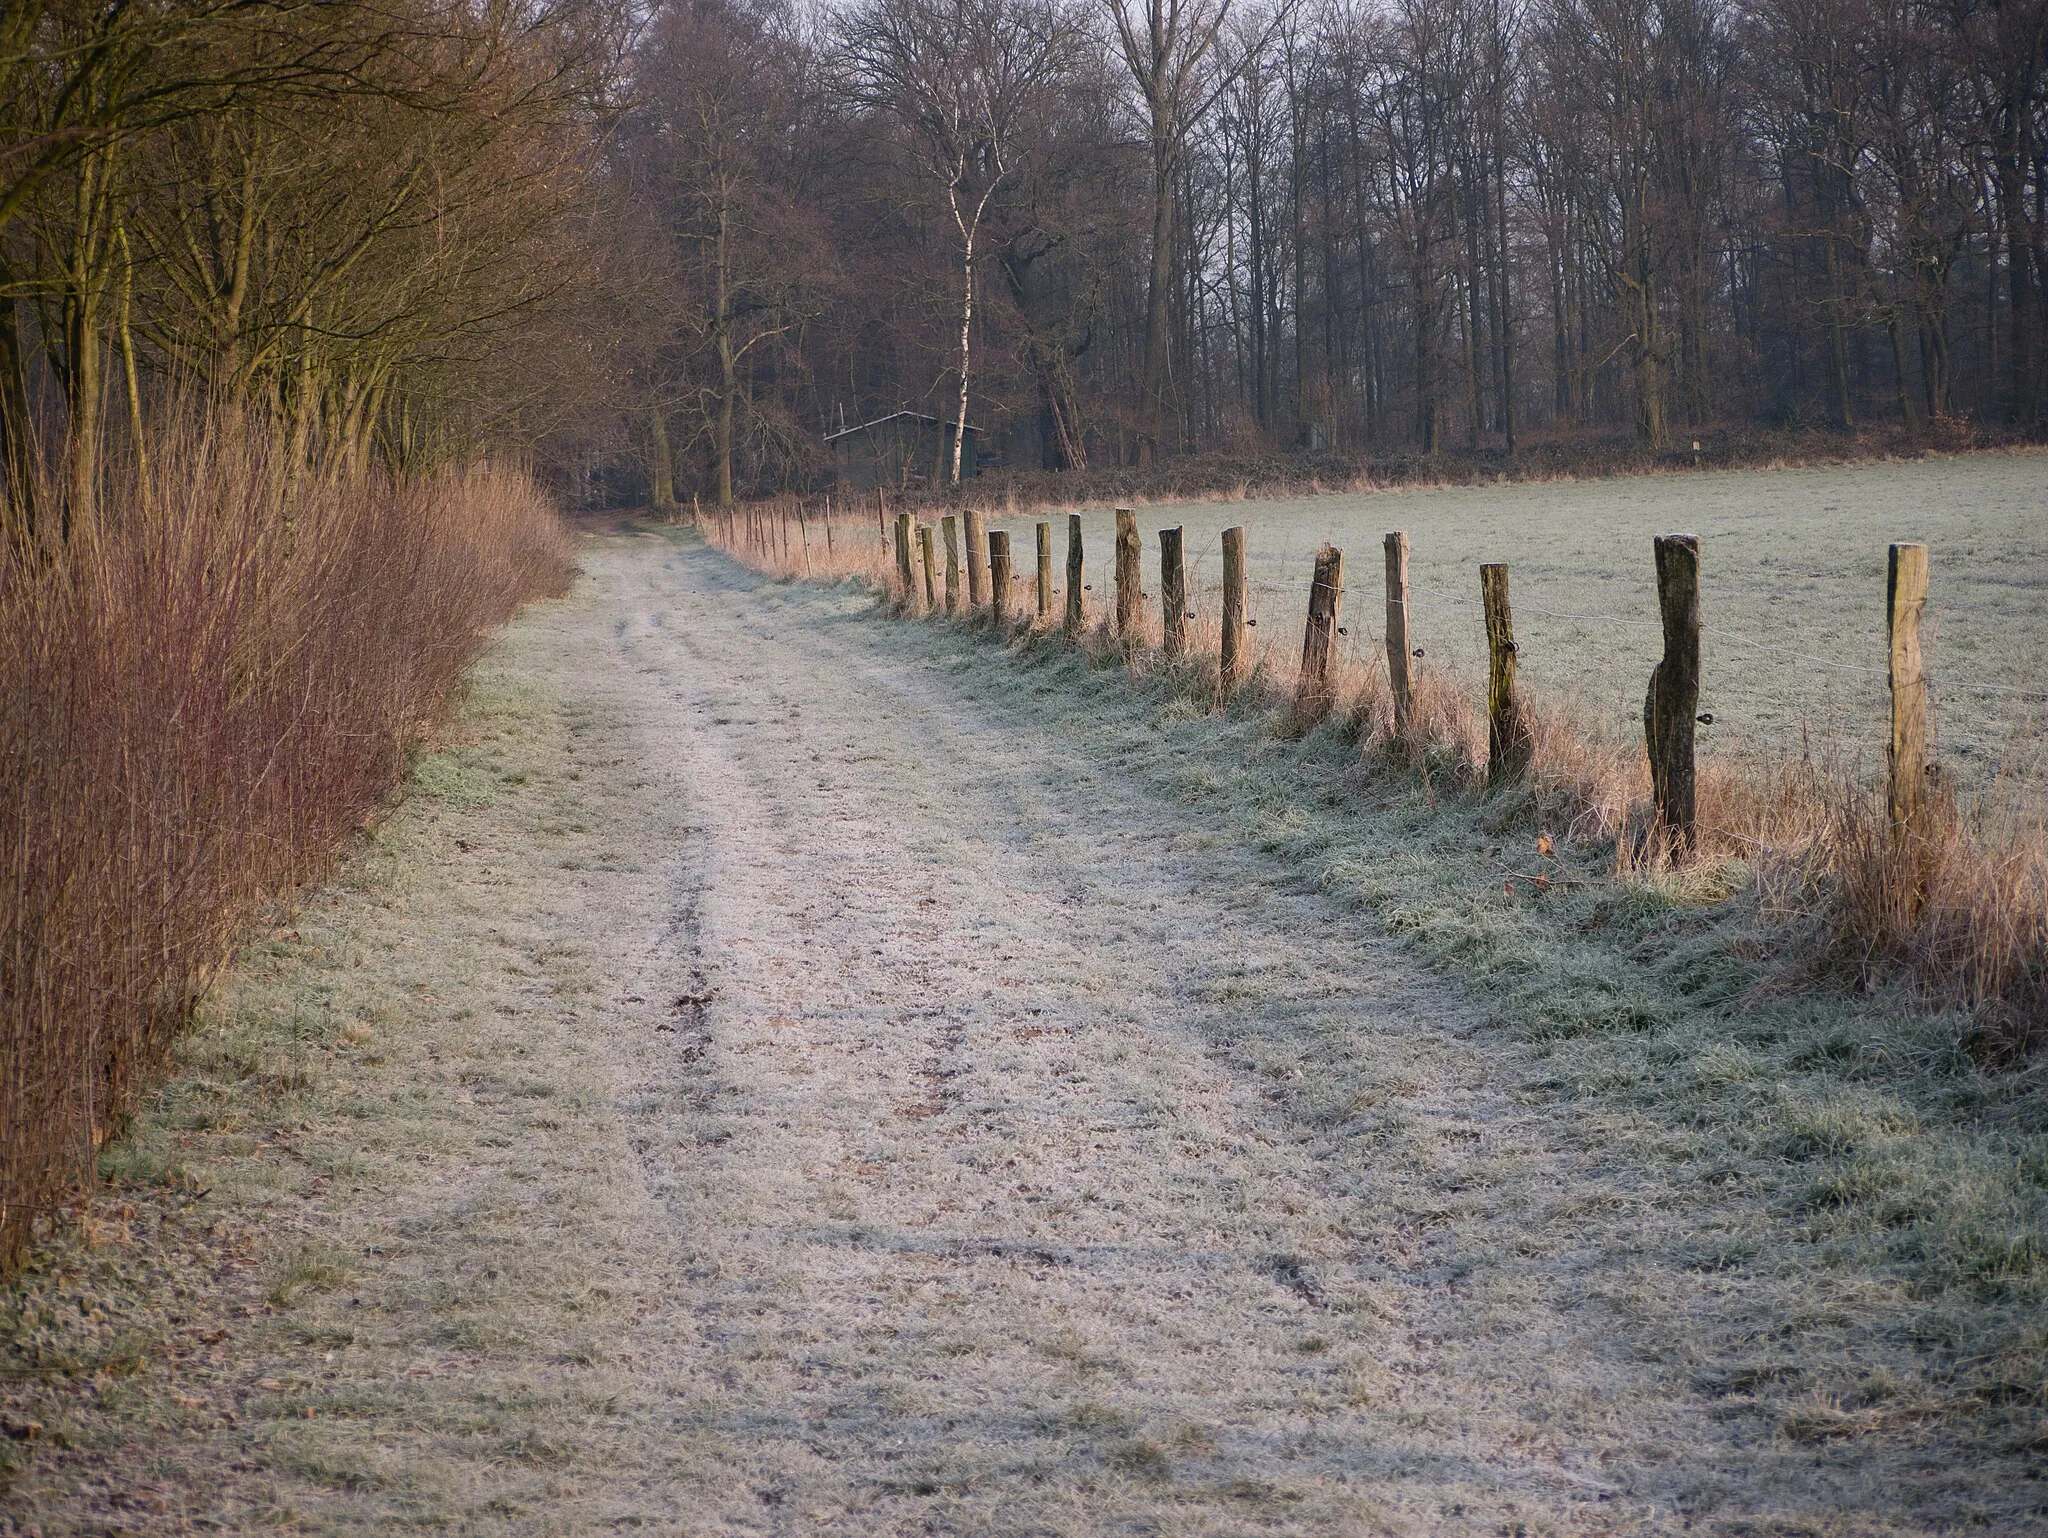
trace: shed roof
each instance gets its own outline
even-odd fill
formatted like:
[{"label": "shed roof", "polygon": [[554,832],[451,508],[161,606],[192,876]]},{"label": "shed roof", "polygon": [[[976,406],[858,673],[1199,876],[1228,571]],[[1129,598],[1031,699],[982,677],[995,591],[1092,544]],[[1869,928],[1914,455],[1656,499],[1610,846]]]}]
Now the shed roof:
[{"label": "shed roof", "polygon": [[[912,418],[929,425],[953,428],[955,421],[943,421],[934,415],[907,409],[903,409],[873,420],[857,424],[825,435],[824,442],[831,442],[840,438],[863,432],[900,418]],[[964,431],[970,434],[978,434],[982,429],[969,423]]]}]

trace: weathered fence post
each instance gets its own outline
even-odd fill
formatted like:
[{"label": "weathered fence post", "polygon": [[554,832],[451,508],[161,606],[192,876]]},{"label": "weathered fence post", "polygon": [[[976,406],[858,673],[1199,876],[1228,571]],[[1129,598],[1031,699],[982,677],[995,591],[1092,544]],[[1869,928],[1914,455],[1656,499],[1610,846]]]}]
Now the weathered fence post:
[{"label": "weathered fence post", "polygon": [[1396,740],[1405,740],[1409,734],[1413,715],[1413,692],[1408,617],[1408,574],[1409,540],[1406,531],[1389,532],[1384,537],[1386,594],[1385,641],[1393,714],[1393,728]]},{"label": "weathered fence post", "polygon": [[1888,674],[1891,702],[1890,737],[1888,747],[1888,806],[1894,829],[1902,833],[1912,825],[1922,808],[1927,777],[1928,725],[1928,691],[1920,645],[1920,624],[1928,587],[1928,548],[1922,543],[1895,543],[1890,546],[1888,568]]},{"label": "weathered fence post", "polygon": [[1064,633],[1069,642],[1078,637],[1084,627],[1084,565],[1082,519],[1080,513],[1069,514],[1064,615]]},{"label": "weathered fence post", "polygon": [[912,548],[913,532],[913,516],[908,513],[899,513],[896,518],[896,555],[897,573],[901,586],[903,603],[908,608],[916,608],[916,594],[914,582]]},{"label": "weathered fence post", "polygon": [[922,565],[925,608],[927,612],[935,612],[937,604],[936,593],[935,554],[932,526],[928,523],[918,526],[917,536]]},{"label": "weathered fence post", "polygon": [[888,518],[885,492],[881,487],[876,487],[878,524],[883,544],[886,550],[888,538]]},{"label": "weathered fence post", "polygon": [[800,500],[797,504],[797,519],[803,569],[806,578],[811,576],[811,565],[808,546],[808,528]]},{"label": "weathered fence post", "polygon": [[1305,725],[1321,719],[1329,711],[1333,698],[1329,677],[1330,659],[1341,605],[1343,553],[1326,543],[1316,555],[1308,606],[1295,708],[1298,721]]},{"label": "weathered fence post", "polygon": [[948,514],[942,517],[941,528],[945,551],[945,607],[948,614],[957,613],[960,596],[959,521],[957,515]]},{"label": "weathered fence post", "polygon": [[836,567],[836,557],[834,548],[833,525],[830,497],[825,500],[824,518],[823,518],[828,565]]},{"label": "weathered fence post", "polygon": [[1700,664],[1699,541],[1693,534],[1657,536],[1653,543],[1664,647],[1663,657],[1652,672],[1644,707],[1644,725],[1656,812],[1676,853],[1689,852],[1695,844],[1696,798],[1695,746]]},{"label": "weathered fence post", "polygon": [[1507,565],[1489,564],[1480,566],[1482,596],[1489,653],[1488,713],[1489,731],[1489,782],[1498,785],[1519,777],[1527,770],[1534,742],[1515,684],[1517,649],[1513,635]]},{"label": "weathered fence post", "polygon": [[983,516],[977,511],[969,510],[964,513],[964,527],[968,581],[969,609],[979,608],[988,601],[988,578],[986,562],[986,548]]},{"label": "weathered fence post", "polygon": [[1247,662],[1246,571],[1246,528],[1239,526],[1224,530],[1222,536],[1223,570],[1219,672],[1220,689],[1226,697],[1243,682]]},{"label": "weathered fence post", "polygon": [[1010,536],[1006,530],[992,530],[988,535],[990,602],[993,622],[999,630],[1007,625],[1009,592],[1012,578]]},{"label": "weathered fence post", "polygon": [[1127,643],[1135,640],[1142,621],[1142,600],[1140,571],[1141,549],[1133,508],[1116,508],[1115,513],[1115,535],[1114,562],[1116,631],[1119,638]]},{"label": "weathered fence post", "polygon": [[1041,521],[1035,524],[1036,550],[1036,615],[1041,622],[1051,613],[1052,574],[1051,522]]},{"label": "weathered fence post", "polygon": [[1184,531],[1181,526],[1160,529],[1162,612],[1162,646],[1166,657],[1173,658],[1182,655],[1187,647],[1188,619],[1184,557]]}]

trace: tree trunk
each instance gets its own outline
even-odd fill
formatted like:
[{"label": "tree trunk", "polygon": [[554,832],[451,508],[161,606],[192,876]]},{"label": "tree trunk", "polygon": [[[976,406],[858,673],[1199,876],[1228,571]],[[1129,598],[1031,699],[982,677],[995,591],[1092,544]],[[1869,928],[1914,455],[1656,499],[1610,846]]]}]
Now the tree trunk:
[{"label": "tree trunk", "polygon": [[2009,413],[2014,424],[2033,426],[2037,403],[2035,337],[2036,286],[2026,208],[2027,179],[2025,161],[2017,152],[2000,155],[1998,182],[2007,253],[2008,325],[2011,383]]},{"label": "tree trunk", "polygon": [[955,428],[950,477],[951,485],[961,484],[965,433],[968,423],[971,330],[974,306],[974,260],[975,226],[966,226],[963,261],[963,308],[959,344],[960,350],[958,412]]},{"label": "tree trunk", "polygon": [[663,510],[673,506],[675,500],[671,449],[666,427],[664,411],[658,406],[651,411],[650,440],[651,499],[655,509]]},{"label": "tree trunk", "polygon": [[1828,386],[1830,417],[1837,428],[1847,429],[1854,426],[1854,415],[1849,375],[1844,314],[1845,305],[1840,285],[1839,260],[1833,228],[1833,215],[1831,206],[1828,227],[1823,233],[1824,266],[1827,288],[1826,305],[1828,348]]},{"label": "tree trunk", "polygon": [[714,253],[714,298],[713,321],[720,372],[718,403],[713,435],[714,477],[718,506],[730,509],[734,504],[733,475],[732,467],[734,407],[737,388],[736,363],[729,327],[731,305],[727,210],[721,202]]},{"label": "tree trunk", "polygon": [[1496,333],[1499,363],[1499,402],[1505,452],[1511,459],[1516,451],[1516,421],[1513,386],[1511,249],[1506,203],[1505,149],[1497,137],[1495,173],[1496,219],[1499,242],[1499,263],[1496,290]]},{"label": "tree trunk", "polygon": [[721,390],[714,430],[714,474],[718,505],[727,508],[734,506],[732,463],[735,381],[735,368],[728,336],[721,330],[718,348],[721,367]]},{"label": "tree trunk", "polygon": [[1917,426],[1909,375],[1901,303],[1895,303],[1887,308],[1887,324],[1895,372],[1896,397],[1903,424],[1910,430]]},{"label": "tree trunk", "polygon": [[1165,423],[1165,382],[1167,367],[1168,304],[1172,278],[1172,240],[1175,218],[1175,174],[1177,157],[1165,136],[1173,132],[1171,123],[1162,124],[1157,115],[1167,109],[1155,106],[1153,134],[1154,192],[1152,219],[1152,245],[1149,265],[1141,383],[1142,397],[1139,461],[1147,467],[1156,461]]},{"label": "tree trunk", "polygon": [[4,261],[0,261],[0,500],[19,539],[32,539],[36,529],[39,491],[38,458],[26,388],[26,370],[20,335],[17,300],[6,292],[13,278]]}]

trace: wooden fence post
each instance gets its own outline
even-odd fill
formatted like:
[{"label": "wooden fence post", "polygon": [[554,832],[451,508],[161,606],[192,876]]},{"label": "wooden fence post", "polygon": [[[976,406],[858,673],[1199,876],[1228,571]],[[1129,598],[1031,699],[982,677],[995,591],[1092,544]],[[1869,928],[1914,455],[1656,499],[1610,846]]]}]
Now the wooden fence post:
[{"label": "wooden fence post", "polygon": [[941,518],[941,528],[945,552],[945,607],[948,614],[958,612],[960,596],[960,582],[959,521],[957,515],[947,514]]},{"label": "wooden fence post", "polygon": [[1008,601],[1012,577],[1010,537],[1006,530],[991,530],[988,535],[990,603],[993,622],[998,629],[1006,627],[1008,619]]},{"label": "wooden fence post", "polygon": [[823,517],[828,566],[836,567],[836,556],[834,548],[833,523],[829,496],[825,502],[824,519]]},{"label": "wooden fence post", "polygon": [[1693,534],[1657,536],[1653,543],[1665,654],[1652,673],[1644,707],[1644,724],[1655,808],[1675,853],[1689,852],[1695,845],[1696,794],[1695,746],[1700,664],[1699,541]]},{"label": "wooden fence post", "polygon": [[888,540],[888,518],[885,493],[882,488],[876,487],[878,524],[883,545],[886,550]]},{"label": "wooden fence post", "polygon": [[983,515],[977,511],[969,510],[964,513],[969,605],[971,610],[983,606],[988,600],[988,579]]},{"label": "wooden fence post", "polygon": [[1136,639],[1142,622],[1142,600],[1140,570],[1141,548],[1133,509],[1118,507],[1115,511],[1115,616],[1117,636],[1128,644]]},{"label": "wooden fence post", "polygon": [[796,511],[804,577],[809,578],[811,574],[811,564],[809,555],[807,522],[804,516],[802,504],[799,500],[796,507]]},{"label": "wooden fence post", "polygon": [[1322,719],[1334,701],[1329,679],[1329,666],[1341,605],[1343,558],[1341,550],[1326,544],[1316,554],[1304,632],[1303,650],[1296,699],[1296,719],[1304,725]]},{"label": "wooden fence post", "polygon": [[912,559],[913,517],[908,512],[897,514],[895,550],[897,571],[903,604],[908,608],[916,608],[916,603]]},{"label": "wooden fence post", "polygon": [[1389,532],[1384,537],[1386,593],[1385,640],[1393,714],[1393,727],[1396,740],[1405,740],[1410,732],[1413,714],[1413,692],[1410,643],[1408,627],[1408,577],[1409,537],[1405,531]]},{"label": "wooden fence post", "polygon": [[1160,530],[1162,609],[1162,645],[1165,655],[1170,658],[1178,657],[1186,651],[1189,613],[1186,592],[1184,553],[1184,528],[1176,526]]},{"label": "wooden fence post", "polygon": [[1888,747],[1888,806],[1894,829],[1902,833],[1912,825],[1922,808],[1928,769],[1928,691],[1920,645],[1920,624],[1928,587],[1928,549],[1923,543],[1895,543],[1890,546],[1888,568],[1888,674],[1891,702],[1890,736]]},{"label": "wooden fence post", "polygon": [[1041,521],[1035,524],[1036,550],[1036,612],[1038,620],[1044,621],[1051,611],[1052,573],[1051,522]]},{"label": "wooden fence post", "polygon": [[937,606],[936,594],[935,555],[932,526],[928,523],[918,526],[917,536],[922,565],[925,609],[927,613],[934,612]]},{"label": "wooden fence post", "polygon": [[1239,526],[1224,530],[1222,536],[1223,570],[1219,675],[1221,691],[1226,697],[1242,683],[1247,668],[1246,567],[1246,528]]},{"label": "wooden fence post", "polygon": [[1507,565],[1487,564],[1480,567],[1483,605],[1489,653],[1488,715],[1489,727],[1489,784],[1502,784],[1521,776],[1528,767],[1534,742],[1515,684],[1517,649],[1513,635]]},{"label": "wooden fence post", "polygon": [[1079,636],[1084,627],[1084,566],[1082,520],[1080,513],[1069,514],[1063,634],[1070,642]]}]

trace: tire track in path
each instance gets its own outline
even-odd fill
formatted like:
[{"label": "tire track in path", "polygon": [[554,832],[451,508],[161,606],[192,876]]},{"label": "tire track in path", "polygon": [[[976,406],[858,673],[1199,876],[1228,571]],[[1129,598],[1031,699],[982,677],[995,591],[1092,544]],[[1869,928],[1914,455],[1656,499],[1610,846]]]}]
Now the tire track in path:
[{"label": "tire track in path", "polygon": [[689,810],[669,937],[646,954],[632,996],[676,1000],[679,1046],[642,1085],[646,1178],[668,1214],[682,1283],[637,1349],[662,1359],[670,1462],[693,1488],[666,1492],[700,1533],[1096,1533],[1677,1531],[1705,1513],[1824,1511],[1843,1498],[1814,1467],[1710,1414],[1628,1303],[1650,1280],[1615,1275],[1614,1236],[1664,1198],[1656,1174],[1601,1155],[1599,1131],[1517,1095],[1529,1065],[1353,915],[1291,887],[1287,873],[1124,781],[1059,734],[963,706],[938,671],[866,643],[855,598],[756,583],[710,551],[639,538],[590,546],[589,649],[562,652],[563,676],[621,727],[633,769]]}]

